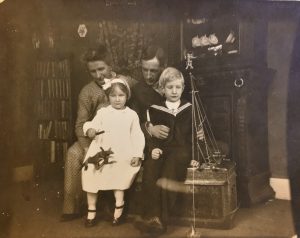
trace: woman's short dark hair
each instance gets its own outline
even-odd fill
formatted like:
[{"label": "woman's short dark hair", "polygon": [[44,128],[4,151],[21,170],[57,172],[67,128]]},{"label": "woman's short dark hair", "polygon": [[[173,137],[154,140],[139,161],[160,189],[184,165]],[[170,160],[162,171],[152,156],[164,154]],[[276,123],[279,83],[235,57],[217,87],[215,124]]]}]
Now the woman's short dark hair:
[{"label": "woman's short dark hair", "polygon": [[155,56],[158,59],[161,66],[164,66],[166,62],[166,58],[164,50],[160,47],[156,45],[150,45],[146,47],[145,47],[142,52],[142,60],[150,60],[154,58]]},{"label": "woman's short dark hair", "polygon": [[85,53],[83,56],[82,60],[86,63],[96,61],[104,61],[106,64],[111,65],[112,61],[111,55],[109,53],[104,45],[100,45],[96,48],[89,48]]}]

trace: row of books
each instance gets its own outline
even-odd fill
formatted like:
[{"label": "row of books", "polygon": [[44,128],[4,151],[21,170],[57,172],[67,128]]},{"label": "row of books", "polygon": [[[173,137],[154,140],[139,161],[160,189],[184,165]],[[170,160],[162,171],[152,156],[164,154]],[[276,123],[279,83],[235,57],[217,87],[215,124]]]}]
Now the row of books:
[{"label": "row of books", "polygon": [[70,92],[69,79],[57,78],[42,78],[44,79],[39,78],[37,82],[37,87],[38,96],[43,99],[44,98],[60,99],[69,98],[70,94]]},{"label": "row of books", "polygon": [[49,141],[48,141],[46,150],[49,157],[49,159],[48,157],[50,163],[55,163],[60,161],[64,161],[64,158],[65,160],[67,154],[68,144],[67,142],[60,142],[53,140]]},{"label": "row of books", "polygon": [[35,71],[35,76],[38,78],[69,78],[70,76],[70,68],[69,61],[67,60],[63,60],[61,61],[38,61],[36,62]]},{"label": "row of books", "polygon": [[68,100],[39,100],[36,104],[36,110],[38,118],[42,120],[49,119],[55,119],[53,118],[60,119],[69,119],[71,115],[71,106]]},{"label": "row of books", "polygon": [[35,93],[36,103],[35,105],[37,121],[37,136],[41,143],[44,145],[42,149],[45,160],[43,162],[47,161],[52,163],[61,162],[66,156],[68,146],[68,142],[70,139],[71,133],[71,102],[70,73],[70,64],[68,59],[60,60],[62,59],[49,59],[47,60],[40,60],[36,61],[34,74],[35,82]]},{"label": "row of books", "polygon": [[61,121],[55,120],[52,120],[48,121],[40,122],[38,125],[38,138],[41,139],[52,139],[65,140],[69,139],[69,137],[70,125],[68,121]]}]

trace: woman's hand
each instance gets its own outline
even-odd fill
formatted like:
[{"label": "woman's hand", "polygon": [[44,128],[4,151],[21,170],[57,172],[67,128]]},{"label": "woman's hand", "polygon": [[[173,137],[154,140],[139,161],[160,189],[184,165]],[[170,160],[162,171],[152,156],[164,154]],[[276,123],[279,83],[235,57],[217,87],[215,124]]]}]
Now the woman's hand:
[{"label": "woman's hand", "polygon": [[87,135],[90,139],[94,139],[96,135],[96,130],[92,128],[89,128],[87,131],[86,135],[87,133]]},{"label": "woman's hand", "polygon": [[195,160],[191,160],[190,165],[191,167],[195,168],[199,167],[199,162]]},{"label": "woman's hand", "polygon": [[141,163],[141,158],[137,157],[133,157],[131,160],[130,166],[131,165],[132,167],[136,167],[140,165]]},{"label": "woman's hand", "polygon": [[154,159],[156,160],[159,159],[162,153],[163,153],[161,149],[157,148],[153,149],[151,155],[153,160]]}]

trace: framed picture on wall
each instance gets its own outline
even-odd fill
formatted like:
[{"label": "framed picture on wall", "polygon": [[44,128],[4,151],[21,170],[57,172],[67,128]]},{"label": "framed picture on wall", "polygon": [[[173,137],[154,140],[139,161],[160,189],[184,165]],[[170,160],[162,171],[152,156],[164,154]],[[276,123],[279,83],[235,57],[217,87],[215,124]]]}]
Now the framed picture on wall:
[{"label": "framed picture on wall", "polygon": [[187,53],[192,53],[195,57],[199,58],[203,58],[217,56],[238,54],[240,51],[240,33],[238,21],[236,17],[232,16],[222,16],[218,18],[199,17],[197,18],[185,18],[182,23],[182,53],[183,57]]}]

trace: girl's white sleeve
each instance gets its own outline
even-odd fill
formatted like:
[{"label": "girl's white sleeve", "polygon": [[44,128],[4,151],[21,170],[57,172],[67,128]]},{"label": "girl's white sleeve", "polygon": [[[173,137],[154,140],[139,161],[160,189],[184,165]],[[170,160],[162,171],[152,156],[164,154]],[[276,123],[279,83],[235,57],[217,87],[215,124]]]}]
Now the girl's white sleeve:
[{"label": "girl's white sleeve", "polygon": [[92,128],[96,130],[97,131],[101,129],[101,122],[102,114],[103,114],[101,109],[100,108],[97,112],[96,116],[94,117],[92,121],[88,121],[84,123],[83,128],[84,135],[86,135],[88,129]]},{"label": "girl's white sleeve", "polygon": [[133,121],[131,127],[131,139],[133,147],[133,157],[138,157],[143,158],[143,153],[145,145],[145,140],[144,135],[141,129],[138,115],[134,112],[133,115]]}]

